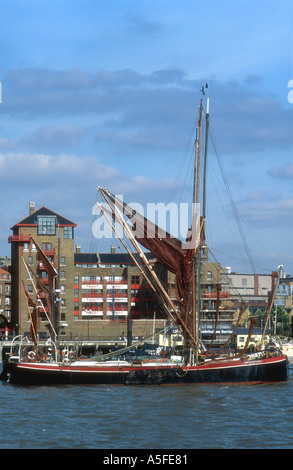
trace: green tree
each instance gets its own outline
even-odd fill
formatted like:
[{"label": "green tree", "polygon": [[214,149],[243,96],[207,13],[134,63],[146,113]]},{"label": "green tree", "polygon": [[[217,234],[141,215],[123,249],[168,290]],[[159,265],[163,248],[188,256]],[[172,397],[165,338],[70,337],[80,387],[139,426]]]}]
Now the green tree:
[{"label": "green tree", "polygon": [[290,319],[289,315],[283,307],[279,306],[276,307],[278,308],[274,307],[273,312],[273,317],[275,321],[275,315],[277,315],[276,322],[276,334],[282,336],[291,336],[291,330]]}]

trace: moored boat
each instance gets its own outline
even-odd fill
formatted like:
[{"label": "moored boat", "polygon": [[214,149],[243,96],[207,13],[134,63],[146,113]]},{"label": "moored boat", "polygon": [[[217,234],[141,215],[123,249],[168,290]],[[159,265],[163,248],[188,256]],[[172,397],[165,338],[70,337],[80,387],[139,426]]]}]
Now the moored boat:
[{"label": "moored boat", "polygon": [[286,355],[290,364],[293,364],[293,340],[291,340],[281,344],[281,348],[282,352]]}]

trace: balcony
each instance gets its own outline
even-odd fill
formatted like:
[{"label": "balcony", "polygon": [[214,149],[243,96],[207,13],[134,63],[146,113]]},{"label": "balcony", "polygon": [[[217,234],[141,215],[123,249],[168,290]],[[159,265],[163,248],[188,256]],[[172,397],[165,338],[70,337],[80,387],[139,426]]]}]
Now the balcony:
[{"label": "balcony", "polygon": [[[120,298],[118,299],[123,299],[128,300],[127,292],[124,293],[120,293],[114,292],[114,298],[116,299]],[[107,293],[107,297],[105,298],[109,299],[112,299],[113,297],[113,293]]]},{"label": "balcony", "polygon": [[54,257],[55,257],[55,248],[50,248],[52,249],[44,249],[42,250],[47,257],[51,256]]},{"label": "balcony", "polygon": [[12,235],[8,237],[8,243],[18,242],[19,243],[26,242],[30,242],[31,240],[31,235],[25,235],[21,234],[19,235]]},{"label": "balcony", "polygon": [[[217,292],[207,292],[203,294],[203,297],[206,299],[212,299],[216,300],[217,298]],[[220,296],[219,294],[220,299],[225,299],[230,298],[230,293],[226,292],[220,292]]]}]

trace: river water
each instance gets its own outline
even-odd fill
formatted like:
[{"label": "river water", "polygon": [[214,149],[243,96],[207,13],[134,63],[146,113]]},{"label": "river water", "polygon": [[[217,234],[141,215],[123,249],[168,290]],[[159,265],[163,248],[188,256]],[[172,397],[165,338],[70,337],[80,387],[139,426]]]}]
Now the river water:
[{"label": "river water", "polygon": [[0,382],[1,449],[191,449],[293,449],[293,365],[289,365],[289,382],[284,383],[257,385],[190,385],[168,386],[135,386],[131,387],[117,386],[18,386]]}]

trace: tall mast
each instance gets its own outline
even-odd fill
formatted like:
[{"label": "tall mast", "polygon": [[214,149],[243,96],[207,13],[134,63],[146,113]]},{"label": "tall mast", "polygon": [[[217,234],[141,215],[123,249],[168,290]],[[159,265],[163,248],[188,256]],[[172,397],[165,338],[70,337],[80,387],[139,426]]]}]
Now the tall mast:
[{"label": "tall mast", "polygon": [[[201,246],[194,257],[195,263],[193,271],[193,321],[194,335],[198,343],[199,339],[199,327],[201,307]],[[202,230],[205,230],[206,208],[206,178],[207,158],[208,138],[209,116],[209,98],[207,98],[206,124],[205,143],[204,165],[203,184],[203,203],[202,216],[203,222],[201,225]],[[202,99],[201,101],[200,108],[199,131],[198,159],[197,172],[197,197],[196,201],[198,204],[199,180],[199,169],[200,157],[201,133],[202,111]],[[196,269],[197,285],[196,293],[195,294],[195,271]],[[195,308],[195,302],[196,294],[197,294],[197,304]],[[203,86],[201,92],[205,95]],[[206,88],[208,88],[208,84],[206,84]]]},{"label": "tall mast", "polygon": [[196,129],[195,150],[195,154],[194,169],[193,187],[193,204],[195,204],[196,198],[195,199],[196,187],[196,181],[197,177],[196,176],[197,168],[198,150],[198,126]]},{"label": "tall mast", "polygon": [[[197,306],[198,308],[196,308],[196,297],[197,293],[199,296],[199,289],[196,289],[196,275],[195,271],[197,268],[197,276],[199,275],[199,258],[197,254],[194,258],[194,264],[192,272],[192,327],[193,335],[196,339],[196,342],[198,342],[199,313],[199,301],[198,299]],[[193,201],[193,210],[195,210],[195,203],[198,204],[199,200],[199,185],[200,163],[201,137],[202,119],[202,109],[203,111],[202,102],[201,98],[200,106],[199,119],[198,123],[199,133],[198,140],[196,136],[196,144],[195,153],[196,151],[195,160],[194,180]],[[198,283],[200,283],[200,279],[201,278],[197,277]],[[194,190],[196,186],[196,191]]]},{"label": "tall mast", "polygon": [[206,121],[206,125],[205,144],[205,148],[204,167],[203,186],[203,217],[205,223],[206,215],[206,178],[207,158],[208,140],[209,120],[209,98],[207,98],[207,102]]},{"label": "tall mast", "polygon": [[202,99],[200,103],[200,107],[199,126],[199,136],[198,140],[197,157],[197,173],[196,192],[196,201],[194,202],[198,203],[199,201],[199,174],[200,160],[201,142],[201,138],[202,118],[202,109],[203,111],[202,103]]}]

